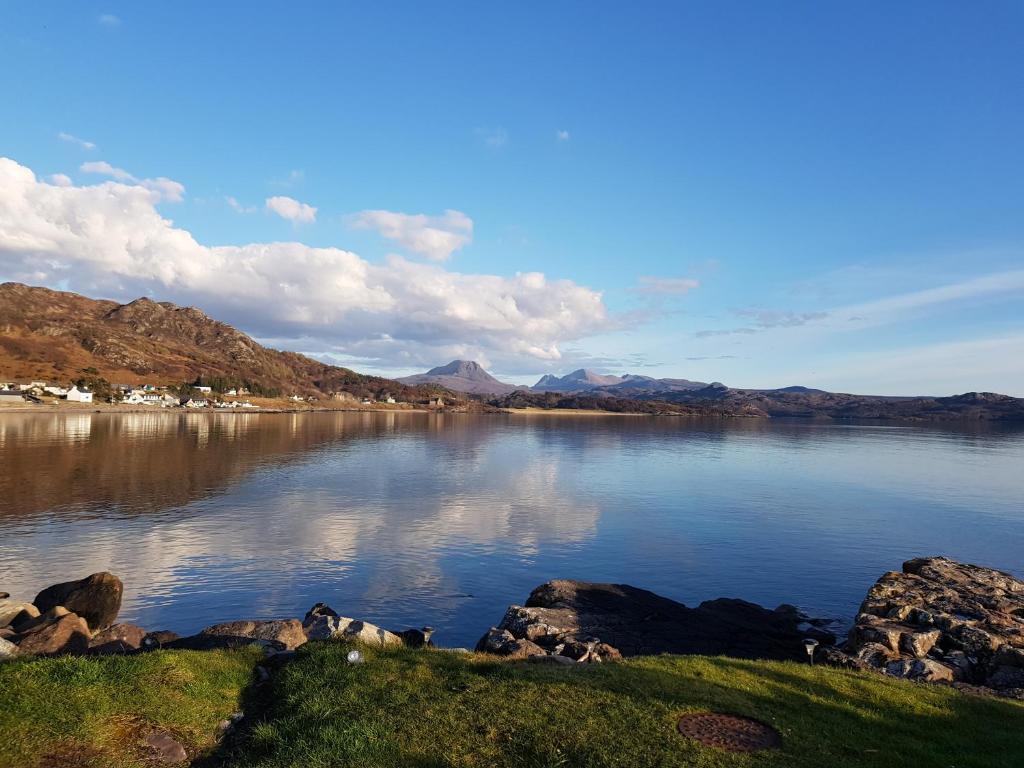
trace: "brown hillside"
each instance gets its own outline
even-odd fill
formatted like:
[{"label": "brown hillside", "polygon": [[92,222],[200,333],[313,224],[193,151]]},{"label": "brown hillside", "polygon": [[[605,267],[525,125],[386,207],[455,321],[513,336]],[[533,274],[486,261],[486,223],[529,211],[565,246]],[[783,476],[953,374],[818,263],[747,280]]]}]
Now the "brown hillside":
[{"label": "brown hillside", "polygon": [[268,349],[227,324],[214,320],[197,309],[141,298],[127,304],[91,299],[77,294],[5,282],[0,285],[0,379],[71,381],[91,372],[113,383],[173,385],[194,381],[198,377],[227,379],[237,384],[248,383],[287,394],[318,395],[343,390],[361,397],[390,393],[405,400],[418,399],[443,390],[435,386],[410,387],[388,379],[362,375],[345,368],[329,365],[299,354]]}]

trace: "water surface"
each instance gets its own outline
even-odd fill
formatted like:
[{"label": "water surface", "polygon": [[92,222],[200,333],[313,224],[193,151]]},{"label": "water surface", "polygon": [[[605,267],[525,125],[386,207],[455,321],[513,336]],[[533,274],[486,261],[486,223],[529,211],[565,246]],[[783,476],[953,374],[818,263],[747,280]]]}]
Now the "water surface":
[{"label": "water surface", "polygon": [[962,429],[750,420],[701,421],[639,417],[495,416],[404,414],[155,414],[0,414],[0,589],[28,599],[46,585],[104,569],[120,575],[127,585],[121,619],[186,633],[215,622],[241,618],[298,616],[316,601],[326,601],[339,611],[393,627],[435,625],[442,645],[468,645],[537,584],[555,577],[632,583],[690,604],[720,596],[740,597],[770,606],[790,601],[817,615],[851,617],[873,580],[911,556],[943,554],[1024,574],[1024,432],[997,428]]}]

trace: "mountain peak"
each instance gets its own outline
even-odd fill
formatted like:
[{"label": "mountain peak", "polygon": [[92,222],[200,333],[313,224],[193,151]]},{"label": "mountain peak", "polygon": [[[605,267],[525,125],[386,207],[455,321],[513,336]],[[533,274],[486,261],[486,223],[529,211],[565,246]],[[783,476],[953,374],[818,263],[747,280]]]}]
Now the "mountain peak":
[{"label": "mountain peak", "polygon": [[436,367],[429,370],[425,375],[455,375],[473,378],[488,379],[492,378],[483,367],[476,362],[456,359],[445,365]]},{"label": "mountain peak", "polygon": [[433,368],[425,373],[398,379],[398,381],[408,384],[437,384],[453,390],[473,394],[507,394],[515,391],[517,387],[502,382],[494,378],[477,362],[456,359],[444,365]]}]

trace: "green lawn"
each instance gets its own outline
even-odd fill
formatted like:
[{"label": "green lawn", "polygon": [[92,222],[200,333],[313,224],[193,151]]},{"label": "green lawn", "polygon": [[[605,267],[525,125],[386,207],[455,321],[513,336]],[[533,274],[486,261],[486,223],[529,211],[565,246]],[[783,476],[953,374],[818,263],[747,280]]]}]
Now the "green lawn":
[{"label": "green lawn", "polygon": [[0,662],[0,767],[5,768],[132,768],[149,765],[144,740],[155,726],[170,732],[192,755],[208,751],[216,744],[216,723],[239,708],[241,693],[251,681],[253,667],[261,656],[256,649],[211,652],[163,651],[131,656],[73,657]]},{"label": "green lawn", "polygon": [[[56,659],[0,664],[0,767],[83,766],[99,768],[148,765],[138,737],[154,724],[172,731],[206,765],[270,768],[485,766],[489,768],[567,766],[876,766],[1021,767],[1024,754],[1024,704],[964,695],[952,690],[821,667],[702,657],[652,657],[605,665],[549,666],[437,651],[365,650],[366,663],[352,666],[344,660],[350,645],[310,642],[273,680],[260,698],[262,722],[209,758],[217,721],[235,709],[259,656],[254,652],[160,652],[130,657]],[[783,750],[735,756],[700,746],[676,734],[675,723],[680,714],[704,709],[749,715],[775,726],[784,736]]]}]

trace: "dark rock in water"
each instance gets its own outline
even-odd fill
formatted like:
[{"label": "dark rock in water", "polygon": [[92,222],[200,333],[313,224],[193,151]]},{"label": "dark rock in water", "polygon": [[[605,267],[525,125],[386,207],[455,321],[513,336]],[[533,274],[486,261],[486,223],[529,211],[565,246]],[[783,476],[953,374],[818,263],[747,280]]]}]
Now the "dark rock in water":
[{"label": "dark rock in water", "polygon": [[171,642],[180,638],[180,635],[170,630],[161,630],[147,633],[142,640],[141,647],[145,650],[156,650]]},{"label": "dark rock in water", "polygon": [[100,655],[134,652],[142,648],[143,641],[147,634],[146,630],[139,626],[128,623],[119,623],[97,633],[92,639],[88,653]]},{"label": "dark rock in water", "polygon": [[871,667],[898,676],[927,681],[964,683],[969,686],[981,686],[1012,695],[1024,686],[1024,675],[1012,671],[1024,667],[1024,582],[1004,572],[938,557],[907,560],[902,571],[885,573],[867,593],[843,653]]},{"label": "dark rock in water", "polygon": [[286,619],[284,620],[245,620],[220,624],[205,628],[198,634],[210,636],[246,637],[256,640],[272,641],[282,644],[285,650],[293,650],[308,641],[302,625],[297,619]]},{"label": "dark rock in water", "polygon": [[40,592],[32,602],[42,612],[59,605],[63,606],[82,617],[93,630],[104,629],[114,623],[120,610],[123,592],[122,582],[115,576],[107,572],[99,572],[80,580],[56,584]]},{"label": "dark rock in water", "polygon": [[322,602],[318,602],[307,612],[302,622],[304,626],[312,624],[317,617],[326,616],[336,618],[341,616],[329,606]]},{"label": "dark rock in water", "polygon": [[430,639],[435,631],[433,627],[423,627],[419,629],[411,628],[393,633],[401,638],[404,645],[411,648],[421,648],[427,646],[433,646]]},{"label": "dark rock in water", "polygon": [[695,609],[648,591],[627,585],[556,580],[544,584],[533,591],[524,606],[511,606],[498,628],[510,631],[515,638],[527,639],[553,652],[580,649],[568,643],[590,643],[590,652],[601,648],[592,660],[663,653],[727,655],[736,657],[802,660],[806,657],[802,640],[811,635],[823,645],[834,643],[834,637],[829,633],[803,626],[806,620],[793,606],[783,606],[773,611],[742,600],[721,599],[704,602]]},{"label": "dark rock in water", "polygon": [[151,756],[153,761],[162,764],[180,764],[189,758],[183,746],[169,734],[165,732],[154,732],[145,741],[152,751]]},{"label": "dark rock in water", "polygon": [[56,616],[53,620],[37,624],[15,637],[20,654],[54,655],[63,654],[81,654],[87,651],[91,638],[88,624],[83,618],[73,613],[63,613]]}]

